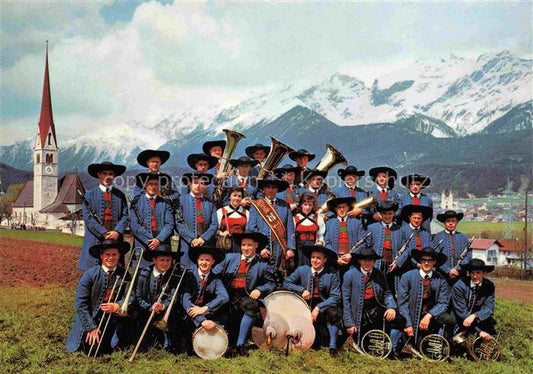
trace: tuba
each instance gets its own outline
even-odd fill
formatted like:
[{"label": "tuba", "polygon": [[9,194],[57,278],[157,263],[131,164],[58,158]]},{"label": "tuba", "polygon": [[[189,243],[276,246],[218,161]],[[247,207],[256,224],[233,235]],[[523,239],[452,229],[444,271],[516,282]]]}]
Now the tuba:
[{"label": "tuba", "polygon": [[347,161],[341,153],[333,146],[329,144],[326,144],[326,149],[327,147],[326,153],[315,167],[314,169],[322,171],[329,171],[339,164],[348,165]]},{"label": "tuba", "polygon": [[266,176],[273,174],[274,169],[276,169],[281,162],[287,155],[289,153],[295,150],[272,137],[271,138],[271,149],[267,157],[258,174],[257,179],[260,180],[265,179]]},{"label": "tuba", "polygon": [[[223,155],[221,157],[220,162],[219,173],[223,172],[227,174],[231,171],[231,166],[230,162],[231,157],[235,150],[239,141],[247,136],[232,130],[227,129],[223,129],[226,135],[226,145],[224,149]],[[212,198],[214,202],[218,202],[221,199],[226,179],[219,181]]]}]

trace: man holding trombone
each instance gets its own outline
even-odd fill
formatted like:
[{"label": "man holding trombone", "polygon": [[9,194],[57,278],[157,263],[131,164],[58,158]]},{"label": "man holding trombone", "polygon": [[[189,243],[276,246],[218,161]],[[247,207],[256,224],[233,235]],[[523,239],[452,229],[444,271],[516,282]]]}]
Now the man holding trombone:
[{"label": "man holding trombone", "polygon": [[[122,326],[125,320],[117,316],[121,309],[121,304],[125,302],[129,304],[133,300],[123,300],[126,289],[120,286],[124,279],[129,277],[126,271],[119,264],[120,258],[129,251],[130,247],[128,243],[109,239],[93,246],[89,250],[89,254],[101,263],[88,269],[82,276],[79,282],[75,300],[76,314],[75,319],[66,344],[69,354],[81,349],[91,356],[112,352],[115,347],[124,345],[127,333]],[[112,338],[116,335],[118,343],[112,345]]]}]

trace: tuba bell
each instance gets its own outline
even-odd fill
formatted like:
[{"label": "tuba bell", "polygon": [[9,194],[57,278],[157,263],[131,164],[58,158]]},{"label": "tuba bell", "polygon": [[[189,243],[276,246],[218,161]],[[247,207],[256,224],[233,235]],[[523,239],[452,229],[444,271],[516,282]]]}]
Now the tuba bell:
[{"label": "tuba bell", "polygon": [[274,174],[273,172],[287,155],[289,153],[295,150],[274,138],[271,137],[271,149],[267,157],[258,174],[257,179],[260,180],[265,179],[266,176]]},{"label": "tuba bell", "polygon": [[[231,166],[230,161],[231,157],[235,150],[239,141],[247,136],[232,130],[227,129],[223,129],[226,135],[226,145],[223,154],[220,159],[219,173],[222,172],[229,174],[231,170]],[[220,180],[214,192],[212,198],[215,203],[220,200],[222,196],[223,189],[225,185],[225,180]]]},{"label": "tuba bell", "polygon": [[339,164],[348,165],[347,161],[343,155],[333,146],[329,144],[325,144],[327,149],[325,154],[319,162],[314,169],[321,171],[329,171]]}]

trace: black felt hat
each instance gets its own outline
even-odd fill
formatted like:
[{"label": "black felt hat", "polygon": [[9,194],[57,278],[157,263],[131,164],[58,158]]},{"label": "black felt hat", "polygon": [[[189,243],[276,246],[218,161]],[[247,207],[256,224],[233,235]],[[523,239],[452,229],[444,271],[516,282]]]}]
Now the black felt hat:
[{"label": "black felt hat", "polygon": [[382,258],[382,256],[378,255],[375,251],[373,247],[373,246],[366,245],[358,251],[356,253],[352,254],[352,257],[357,260],[358,259],[372,259],[377,260]]},{"label": "black felt hat", "polygon": [[261,149],[264,150],[267,155],[270,151],[271,147],[270,146],[266,146],[260,143],[257,143],[256,145],[250,146],[245,149],[245,152],[250,158],[254,158],[253,155],[256,151]]},{"label": "black felt hat", "polygon": [[458,222],[459,221],[462,220],[464,216],[464,213],[458,213],[454,210],[446,210],[445,212],[441,214],[437,214],[436,219],[437,217],[437,220],[443,223],[445,223],[446,220],[450,218],[456,218]]},{"label": "black felt hat", "polygon": [[484,261],[480,259],[472,259],[469,263],[463,266],[462,267],[463,270],[470,271],[476,271],[476,270],[480,271],[491,272],[494,270],[495,266],[493,265],[486,265]]},{"label": "black felt hat", "polygon": [[289,158],[294,161],[296,161],[297,158],[302,156],[306,156],[308,157],[308,161],[313,161],[311,160],[315,159],[316,155],[304,149],[298,149],[300,150],[290,152],[289,154]]},{"label": "black felt hat", "polygon": [[173,258],[174,259],[178,259],[182,256],[181,252],[173,252],[170,244],[162,243],[156,249],[152,250],[147,249],[143,253],[143,258],[147,261],[152,261],[154,257],[161,256],[169,256]]},{"label": "black felt hat", "polygon": [[338,198],[335,198],[327,201],[327,204],[328,210],[334,212],[336,207],[340,204],[344,204],[342,203],[348,204],[350,210],[351,208],[352,210],[354,203],[355,205],[356,201],[354,197],[342,197]]},{"label": "black felt hat", "polygon": [[390,189],[394,188],[395,182],[398,176],[397,177],[397,172],[393,169],[389,167],[385,166],[381,166],[379,167],[375,167],[370,169],[369,171],[369,175],[373,181],[375,181],[378,174],[382,172],[388,175],[388,186]]},{"label": "black felt hat", "polygon": [[224,260],[225,256],[225,252],[221,249],[216,247],[206,246],[200,246],[198,247],[193,247],[189,249],[188,255],[191,261],[196,264],[200,255],[204,254],[208,254],[212,255],[215,261],[215,264],[217,264]]},{"label": "black felt hat", "polygon": [[94,245],[89,248],[89,254],[93,257],[99,259],[99,256],[104,250],[112,248],[118,249],[121,256],[125,255],[130,249],[130,244],[127,242],[108,239],[100,243]]},{"label": "black felt hat", "polygon": [[226,141],[224,140],[216,140],[214,141],[208,141],[204,143],[203,142],[202,148],[203,152],[208,155],[210,155],[210,149],[215,146],[219,146],[223,149],[221,150],[224,151],[226,145]]},{"label": "black felt hat", "polygon": [[379,212],[392,211],[396,212],[397,211],[399,207],[397,202],[390,200],[385,200],[383,201],[382,201],[377,205],[376,210]]},{"label": "black felt hat", "polygon": [[343,181],[347,175],[355,175],[359,177],[361,177],[365,175],[365,171],[363,170],[359,170],[354,166],[350,165],[344,169],[340,169],[336,172]]},{"label": "black felt hat", "polygon": [[417,262],[419,263],[421,262],[421,258],[425,256],[432,257],[436,259],[436,263],[435,265],[436,269],[445,263],[447,259],[447,257],[444,253],[438,252],[432,247],[425,247],[420,250],[413,249],[411,253],[411,257]]},{"label": "black felt hat", "polygon": [[231,165],[231,166],[236,167],[240,165],[249,165],[252,167],[256,166],[258,163],[258,161],[250,158],[246,156],[242,156],[236,159],[232,159],[229,161]]},{"label": "black felt hat", "polygon": [[427,219],[432,217],[433,211],[430,207],[419,205],[407,205],[402,208],[401,214],[401,218],[406,222],[409,222],[409,217],[412,213],[416,212],[418,213],[422,213],[423,217],[423,221],[427,220]]},{"label": "black felt hat", "polygon": [[285,191],[288,187],[289,186],[288,182],[276,178],[270,177],[267,178],[258,180],[257,181],[257,185],[259,189],[263,189],[266,186],[275,186],[278,188],[278,192],[280,192]]},{"label": "black felt hat", "polygon": [[121,175],[126,171],[126,167],[123,165],[114,164],[111,162],[104,161],[106,162],[90,164],[88,167],[88,174],[95,178],[98,178],[98,173],[100,172],[109,170],[114,172],[115,173],[115,177]]},{"label": "black felt hat", "polygon": [[269,241],[268,237],[262,233],[249,230],[247,230],[242,233],[236,233],[232,234],[232,237],[237,245],[240,246],[243,239],[251,239],[259,244],[258,245],[257,251],[259,251],[265,248]]},{"label": "black felt hat", "polygon": [[196,163],[199,161],[207,161],[209,165],[208,168],[210,169],[214,167],[215,167],[218,162],[218,160],[216,157],[201,153],[202,154],[192,154],[188,155],[187,160],[188,165],[192,168],[196,170]]},{"label": "black felt hat", "polygon": [[274,175],[279,178],[281,178],[283,174],[287,173],[292,172],[296,175],[298,172],[299,168],[295,166],[288,164],[286,164],[281,167],[274,170]]},{"label": "black felt hat", "polygon": [[147,163],[150,158],[155,157],[159,157],[161,160],[161,165],[165,163],[169,158],[170,156],[170,152],[162,150],[153,150],[147,149],[149,150],[142,150],[137,157],[137,162],[142,166],[147,166]]},{"label": "black felt hat", "polygon": [[337,259],[337,257],[336,253],[332,250],[327,248],[327,247],[319,245],[306,245],[302,246],[302,253],[303,253],[305,257],[310,258],[312,253],[314,252],[318,252],[323,253],[326,257],[329,263],[336,263]]}]

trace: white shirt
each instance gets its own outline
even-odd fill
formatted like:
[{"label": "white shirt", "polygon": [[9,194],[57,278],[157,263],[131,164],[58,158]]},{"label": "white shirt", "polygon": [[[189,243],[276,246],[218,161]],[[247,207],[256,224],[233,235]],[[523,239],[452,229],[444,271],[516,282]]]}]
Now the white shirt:
[{"label": "white shirt", "polygon": [[412,194],[411,192],[409,193],[412,198],[418,197],[418,198],[422,197],[420,195],[420,193],[415,195],[416,194]]},{"label": "white shirt", "polygon": [[156,195],[152,196],[151,196],[147,193],[146,192],[145,197],[149,200],[155,199]]},{"label": "white shirt", "polygon": [[388,190],[388,187],[383,188],[377,184],[376,183],[376,187],[379,192],[388,192],[389,188]]},{"label": "white shirt", "polygon": [[451,231],[445,230],[444,230],[447,234],[451,235],[455,235],[456,231],[455,230],[450,232]]},{"label": "white shirt", "polygon": [[111,191],[113,187],[111,186],[107,187],[101,184],[100,183],[99,187],[102,192],[109,192]]},{"label": "white shirt", "polygon": [[209,276],[210,272],[206,273],[207,274],[202,273],[200,269],[198,267],[198,273],[200,277],[200,279],[207,278]]},{"label": "white shirt", "polygon": [[431,278],[433,273],[433,271],[432,269],[429,273],[425,273],[422,269],[419,269],[419,273],[423,280],[424,278],[425,280],[426,275],[430,277],[428,278]]},{"label": "white shirt", "polygon": [[381,225],[382,223],[383,227],[388,228],[390,229],[392,225],[392,222],[388,224],[387,224],[382,221],[381,220]]},{"label": "white shirt", "polygon": [[348,217],[342,217],[344,218],[338,217],[337,217],[340,223],[341,222],[345,222],[347,218]]},{"label": "white shirt", "polygon": [[152,273],[153,277],[156,278],[160,275],[161,275],[165,276],[163,275],[167,272],[161,273],[154,267]]},{"label": "white shirt", "polygon": [[241,256],[241,260],[245,260],[248,264],[249,263],[253,260],[253,257],[247,257],[242,254]]},{"label": "white shirt", "polygon": [[421,227],[420,229],[420,226],[415,228],[411,223],[409,223],[409,227],[413,230],[416,231],[420,231]]},{"label": "white shirt", "polygon": [[319,275],[323,272],[324,268],[325,267],[320,268],[322,269],[316,270],[312,268],[311,267],[312,275],[312,276]]},{"label": "white shirt", "polygon": [[104,265],[101,266],[103,270],[107,275],[108,271],[112,270],[113,272],[117,269],[116,268],[114,269],[110,269],[108,268]]}]

